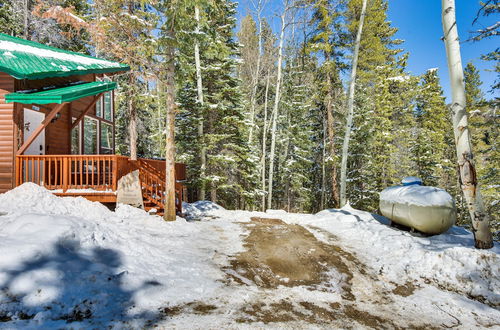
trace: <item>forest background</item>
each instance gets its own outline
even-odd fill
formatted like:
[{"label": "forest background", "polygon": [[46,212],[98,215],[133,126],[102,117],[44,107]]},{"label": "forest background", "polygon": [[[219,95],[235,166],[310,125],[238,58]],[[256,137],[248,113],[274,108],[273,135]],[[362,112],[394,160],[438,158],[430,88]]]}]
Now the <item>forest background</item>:
[{"label": "forest background", "polygon": [[[346,93],[354,43],[361,9],[362,0],[249,0],[238,3],[222,0],[125,1],[121,0],[0,0],[0,32],[129,64],[132,72],[112,78],[119,82],[116,115],[116,149],[119,154],[158,158],[165,158],[166,113],[164,77],[165,45],[175,45],[176,131],[176,159],[188,165],[189,200],[209,199],[227,208],[251,209],[281,208],[291,212],[313,212],[339,206],[339,175],[346,116]],[[388,17],[389,1],[369,0],[360,47],[356,88],[354,123],[349,150],[347,196],[352,207],[377,212],[379,191],[411,175],[420,176],[425,184],[444,188],[456,198],[460,224],[470,224],[459,186],[451,116],[441,82],[448,74],[436,68],[446,52],[438,42],[443,31],[430,31],[425,70],[413,74],[408,68],[411,56]],[[467,5],[458,2],[458,12],[466,5],[471,20],[465,23],[468,33],[461,35],[463,45],[481,45],[465,68],[467,106],[479,181],[486,206],[492,218],[493,231],[498,239],[500,218],[498,124],[499,52],[492,42],[498,35],[498,0],[468,1]],[[424,19],[440,20],[440,8]],[[479,64],[486,79],[485,85],[475,64]],[[421,21],[424,32],[431,25]],[[414,12],[409,5],[403,13]],[[419,66],[425,61],[419,56]],[[484,67],[493,71],[485,74]]]}]

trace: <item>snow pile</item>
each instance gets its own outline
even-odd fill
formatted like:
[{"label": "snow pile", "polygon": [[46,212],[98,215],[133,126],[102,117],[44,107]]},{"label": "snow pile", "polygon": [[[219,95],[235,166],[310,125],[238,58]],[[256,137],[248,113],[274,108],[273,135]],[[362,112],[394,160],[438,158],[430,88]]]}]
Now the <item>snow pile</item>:
[{"label": "snow pile", "polygon": [[383,217],[346,207],[339,210],[324,210],[308,218],[295,218],[291,215],[288,221],[316,227],[327,231],[333,234],[343,243],[380,274],[389,281],[402,284],[406,281],[416,281],[422,283],[431,283],[437,287],[460,293],[488,303],[500,308],[500,247],[497,243],[491,250],[481,250],[475,249],[472,233],[460,227],[455,226],[443,234],[430,237],[420,237],[387,226],[388,221]]},{"label": "snow pile", "polygon": [[32,183],[25,183],[15,189],[0,195],[0,211],[12,212],[13,213],[26,212],[50,215],[69,215],[86,219],[103,220],[109,218],[113,213],[103,205],[97,202],[92,202],[82,197],[70,198],[66,198],[62,199],[50,193],[44,188]]},{"label": "snow pile", "polygon": [[221,206],[213,202],[209,201],[198,201],[193,203],[183,203],[182,208],[183,206],[183,212],[188,220],[199,219],[203,217],[217,217],[226,210]]},{"label": "snow pile", "polygon": [[[217,249],[223,248],[235,253],[242,249],[239,226],[228,222],[214,226],[207,222],[191,224],[180,218],[173,222],[166,222],[139,209],[121,205],[114,213],[98,203],[90,202],[82,198],[60,198],[33,184],[25,184],[0,196],[0,320],[11,320],[21,327],[28,325],[46,328],[61,328],[72,322],[91,320],[93,327],[105,328],[116,320],[135,327],[143,327],[144,320],[154,319],[159,310],[168,306],[197,300],[212,293],[223,285],[221,281],[225,276],[221,269],[225,261],[217,258]],[[220,242],[219,231],[225,231],[225,242]]]},{"label": "snow pile", "polygon": [[454,208],[454,201],[451,195],[442,189],[428,186],[412,185],[406,186],[395,186],[384,189],[380,194],[380,200],[392,203],[426,206],[444,206]]}]

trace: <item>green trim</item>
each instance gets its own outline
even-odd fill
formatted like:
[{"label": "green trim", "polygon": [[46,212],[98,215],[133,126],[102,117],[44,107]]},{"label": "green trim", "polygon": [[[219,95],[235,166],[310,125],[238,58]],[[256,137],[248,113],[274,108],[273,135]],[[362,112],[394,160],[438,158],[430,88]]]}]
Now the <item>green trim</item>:
[{"label": "green trim", "polygon": [[[69,51],[52,47],[38,43],[10,36],[6,34],[0,33],[0,72],[4,72],[12,76],[17,79],[28,79],[33,80],[54,77],[64,77],[76,75],[97,74],[129,71],[130,67],[127,65],[103,59],[96,58],[88,55]],[[49,53],[43,51],[49,51],[65,55],[50,57]],[[16,50],[12,43],[19,45]],[[32,48],[38,49],[38,52]],[[92,59],[92,62],[86,59]],[[1,46],[3,41],[4,47]]]},{"label": "green trim", "polygon": [[71,102],[75,100],[113,90],[117,87],[115,82],[92,82],[86,83],[42,91],[28,93],[18,92],[5,95],[5,103],[15,102],[25,104],[48,104],[52,103],[61,104],[67,102]]}]

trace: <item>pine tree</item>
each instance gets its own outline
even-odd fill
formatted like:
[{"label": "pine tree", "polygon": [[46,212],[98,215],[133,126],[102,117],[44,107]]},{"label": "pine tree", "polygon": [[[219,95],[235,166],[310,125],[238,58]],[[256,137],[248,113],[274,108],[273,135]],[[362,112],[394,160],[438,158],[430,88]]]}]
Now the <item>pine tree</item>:
[{"label": "pine tree", "polygon": [[[340,47],[344,44],[340,32],[340,11],[341,7],[339,1],[325,0],[317,0],[312,3],[314,10],[312,16],[311,24],[314,30],[308,44],[308,52],[313,53],[318,53],[324,60],[319,70],[324,82],[319,86],[323,93],[324,110],[326,120],[327,142],[325,158],[322,160],[329,169],[329,176],[331,183],[331,188],[332,202],[333,206],[338,206],[340,201],[337,168],[338,170],[337,139],[337,126],[340,121],[340,114],[339,110],[342,106],[343,102],[343,96],[342,84],[339,76],[340,56]],[[321,190],[325,190],[324,186]]]},{"label": "pine tree", "polygon": [[[226,1],[215,5],[208,3],[201,7],[201,18],[204,22],[199,34],[203,35],[200,45],[200,59],[202,64],[204,83],[203,87],[205,103],[203,107],[197,104],[195,94],[196,82],[193,75],[192,66],[192,33],[185,33],[180,61],[183,80],[178,79],[180,112],[178,116],[180,137],[179,148],[182,159],[187,161],[192,173],[199,173],[200,164],[194,152],[187,150],[203,143],[207,154],[206,178],[202,178],[210,193],[210,199],[227,207],[240,207],[253,204],[255,199],[256,170],[257,158],[251,156],[245,134],[246,129],[239,81],[235,76],[237,65],[235,57],[239,51],[233,35],[235,3]],[[195,139],[191,126],[202,117],[204,124],[204,136],[202,141]],[[201,182],[193,176],[190,179],[190,187],[196,188]]]},{"label": "pine tree", "polygon": [[437,69],[430,69],[423,76],[419,94],[417,98],[416,118],[417,118],[418,129],[415,150],[415,162],[417,166],[417,175],[423,180],[424,184],[431,186],[440,186],[444,188],[441,178],[445,177],[445,172],[454,168],[452,160],[446,158],[448,148],[452,140],[452,129],[449,112],[447,108],[437,73]]},{"label": "pine tree", "polygon": [[[410,163],[401,161],[409,158],[410,133],[413,122],[412,107],[414,81],[405,71],[407,56],[397,56],[402,51],[395,47],[403,42],[392,38],[397,30],[391,26],[387,18],[388,3],[384,0],[373,0],[367,9],[366,19],[360,46],[354,105],[356,109],[353,122],[352,138],[347,167],[347,175],[349,182],[347,194],[352,205],[363,209],[376,210],[378,203],[378,193],[389,185],[399,182],[400,176],[412,174]],[[352,40],[356,34],[361,7],[361,0],[351,0],[348,4],[346,14],[349,21],[348,29]]]}]

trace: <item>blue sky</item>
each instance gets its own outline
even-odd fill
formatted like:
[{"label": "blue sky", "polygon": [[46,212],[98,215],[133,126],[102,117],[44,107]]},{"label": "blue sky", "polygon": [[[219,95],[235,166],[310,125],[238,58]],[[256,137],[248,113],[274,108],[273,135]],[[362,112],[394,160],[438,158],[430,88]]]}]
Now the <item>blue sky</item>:
[{"label": "blue sky", "polygon": [[[389,9],[388,16],[393,26],[399,29],[395,37],[406,41],[401,47],[410,54],[408,65],[408,71],[416,75],[423,74],[428,68],[439,68],[441,83],[448,100],[450,95],[448,74],[444,44],[440,39],[443,35],[441,21],[441,0],[389,0]],[[472,61],[480,71],[483,84],[482,88],[488,98],[493,98],[492,94],[488,92],[495,79],[496,73],[487,71],[493,69],[494,62],[480,60],[481,55],[488,53],[498,47],[498,38],[491,38],[476,42],[468,42],[462,43],[462,60],[465,67],[467,62]],[[472,22],[479,8],[479,0],[456,0],[457,10],[457,23],[461,40],[468,39],[471,31],[487,26],[498,19],[498,17],[481,18],[473,27]],[[280,8],[281,0],[270,0],[263,15],[273,20],[272,27],[278,29],[279,25],[276,19],[272,19],[275,11]],[[238,18],[246,14],[247,10],[252,7],[250,0],[240,0],[238,8]]]}]

